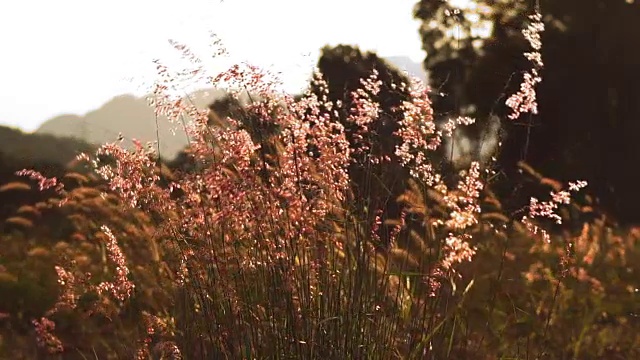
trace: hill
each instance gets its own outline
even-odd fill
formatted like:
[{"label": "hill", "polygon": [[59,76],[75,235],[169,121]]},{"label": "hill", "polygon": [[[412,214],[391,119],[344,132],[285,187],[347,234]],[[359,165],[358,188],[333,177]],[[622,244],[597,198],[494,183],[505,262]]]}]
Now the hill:
[{"label": "hill", "polygon": [[[156,141],[159,134],[161,155],[169,159],[174,158],[178,152],[186,146],[188,142],[186,135],[164,117],[159,117],[157,123],[158,130],[156,133],[156,119],[153,108],[149,106],[146,97],[136,97],[132,95],[120,95],[112,99],[97,109],[82,116],[67,114],[55,117],[44,122],[34,133],[39,134],[49,134],[59,136],[72,137],[93,144],[100,144],[115,141],[121,133],[126,140],[136,139],[143,142]],[[218,90],[202,90],[189,95],[189,99],[194,102],[197,107],[204,108],[217,98],[222,96],[225,92]],[[174,135],[172,129],[176,130]]]},{"label": "hill", "polygon": [[29,164],[44,163],[57,164],[63,166],[75,158],[78,153],[83,152],[93,152],[94,146],[80,140],[69,137],[58,137],[50,134],[38,133],[31,134],[23,132],[17,129],[0,126],[0,153],[3,158],[28,166]]}]

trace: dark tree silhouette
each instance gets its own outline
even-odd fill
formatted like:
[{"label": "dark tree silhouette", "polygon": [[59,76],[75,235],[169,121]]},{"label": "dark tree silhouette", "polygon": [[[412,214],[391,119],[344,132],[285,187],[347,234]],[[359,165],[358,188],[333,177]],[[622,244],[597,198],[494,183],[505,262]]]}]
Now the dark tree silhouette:
[{"label": "dark tree silhouette", "polygon": [[[436,100],[436,110],[441,110],[445,116],[457,112],[465,112],[477,118],[479,125],[467,133],[479,143],[490,119],[498,116],[502,122],[500,137],[503,143],[497,163],[506,176],[496,184],[498,192],[512,198],[511,206],[514,210],[527,201],[528,194],[518,188],[517,161],[524,160],[546,175],[563,180],[583,179],[589,181],[591,190],[600,200],[601,205],[623,223],[640,221],[640,192],[635,189],[640,180],[640,171],[635,171],[635,163],[640,157],[640,143],[636,139],[640,129],[640,42],[640,5],[622,0],[540,0],[539,5],[546,28],[542,35],[543,81],[538,87],[539,115],[530,116],[526,114],[516,121],[507,119],[508,109],[503,103],[509,95],[517,91],[523,72],[530,67],[522,52],[528,51],[528,44],[520,32],[537,6],[535,1],[525,2],[513,0],[473,0],[474,6],[456,9],[447,2],[439,0],[422,0],[415,6],[415,17],[422,20],[421,36],[427,55],[424,64],[430,75],[433,87],[441,89],[445,96]],[[483,21],[491,25],[490,37],[485,38],[476,30]]]}]

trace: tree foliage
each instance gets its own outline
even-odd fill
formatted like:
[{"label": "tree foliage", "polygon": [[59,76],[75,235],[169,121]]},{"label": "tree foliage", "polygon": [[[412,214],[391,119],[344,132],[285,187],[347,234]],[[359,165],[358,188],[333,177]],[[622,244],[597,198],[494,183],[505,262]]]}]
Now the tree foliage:
[{"label": "tree foliage", "polygon": [[[545,0],[526,2],[511,0],[481,0],[465,2],[434,0],[422,0],[416,4],[414,15],[423,22],[420,31],[427,55],[423,65],[429,71],[433,86],[445,95],[435,101],[443,116],[451,116],[458,111],[477,117],[480,126],[469,132],[478,147],[488,137],[483,133],[492,119],[501,118],[500,138],[503,144],[498,157],[499,167],[505,172],[502,194],[516,192],[514,199],[527,200],[527,194],[517,191],[517,161],[523,159],[542,172],[561,179],[582,178],[589,181],[591,190],[600,198],[601,204],[623,222],[640,220],[638,209],[640,194],[635,188],[640,179],[640,173],[628,170],[633,167],[632,160],[640,157],[640,144],[636,139],[639,129],[640,104],[637,100],[640,96],[640,50],[637,35],[640,31],[640,5],[622,0]],[[521,118],[517,121],[508,120],[504,100],[516,91],[528,62],[522,55],[528,48],[520,30],[538,5],[546,27],[542,37],[543,81],[538,87],[539,115]],[[516,200],[513,208],[523,205]]]}]

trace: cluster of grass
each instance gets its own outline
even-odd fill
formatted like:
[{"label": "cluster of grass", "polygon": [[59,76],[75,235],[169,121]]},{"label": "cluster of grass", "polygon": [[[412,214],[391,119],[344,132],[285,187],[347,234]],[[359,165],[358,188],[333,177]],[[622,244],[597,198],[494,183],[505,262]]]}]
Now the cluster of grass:
[{"label": "cluster of grass", "polygon": [[[334,217],[315,230],[324,242],[311,247],[300,237],[298,243],[283,244],[282,255],[277,260],[243,244],[214,238],[204,244],[176,233],[173,239],[159,237],[158,220],[145,211],[128,207],[117,195],[101,196],[109,190],[103,182],[77,174],[68,175],[66,201],[62,207],[53,195],[46,201],[22,206],[4,225],[1,279],[2,356],[9,358],[132,358],[140,348],[147,348],[149,358],[168,357],[174,344],[184,358],[537,358],[633,358],[638,347],[638,333],[636,288],[638,269],[637,229],[622,230],[605,221],[604,216],[582,219],[594,209],[573,203],[562,210],[566,227],[552,231],[550,244],[500,212],[500,203],[485,190],[479,223],[467,231],[473,234],[477,253],[473,261],[458,265],[457,275],[430,279],[439,251],[437,227],[418,225],[442,217],[447,209],[438,193],[414,183],[399,200],[406,205],[406,220],[390,245],[367,224],[347,215]],[[52,267],[65,264],[79,277],[88,272],[96,284],[114,277],[101,226],[108,223],[126,257],[135,290],[125,302],[92,292],[80,292],[74,309],[62,308],[50,317],[57,324],[53,333],[64,345],[63,353],[53,354],[37,346],[31,320],[42,318],[64,293]],[[217,262],[196,259],[186,267],[177,255],[196,250],[199,245],[216,253]],[[2,191],[25,191],[21,185],[4,186]],[[240,259],[251,259],[253,264],[243,264]],[[434,292],[433,281],[440,283]]]}]

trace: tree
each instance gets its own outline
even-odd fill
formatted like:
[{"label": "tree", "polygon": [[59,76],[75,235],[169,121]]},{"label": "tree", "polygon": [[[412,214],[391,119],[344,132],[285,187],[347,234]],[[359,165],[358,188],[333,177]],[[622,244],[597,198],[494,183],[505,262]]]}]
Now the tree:
[{"label": "tree", "polygon": [[[507,176],[496,185],[502,195],[508,195],[518,188],[516,161],[524,160],[546,175],[563,180],[584,179],[590,183],[590,188],[600,199],[602,205],[624,223],[640,221],[640,193],[634,189],[640,181],[640,172],[632,170],[633,160],[640,158],[640,143],[635,139],[640,129],[640,86],[640,49],[637,35],[640,31],[640,5],[623,0],[542,0],[538,1],[546,28],[542,35],[542,82],[537,88],[539,115],[521,117],[518,121],[507,120],[508,108],[503,104],[506,97],[517,91],[523,73],[529,66],[523,55],[529,48],[520,31],[527,23],[527,16],[534,12],[537,3],[511,0],[475,0],[454,9],[451,2],[438,0],[422,0],[416,4],[414,15],[424,23],[420,30],[427,57],[423,63],[433,82],[432,86],[447,95],[436,100],[436,109],[442,109],[445,117],[460,111],[476,118],[480,126],[471,129],[468,133],[480,148],[490,119],[500,117],[502,130],[499,135],[503,144],[498,155],[498,166]],[[528,200],[528,194],[521,191],[514,196],[511,208],[516,209]]]}]

